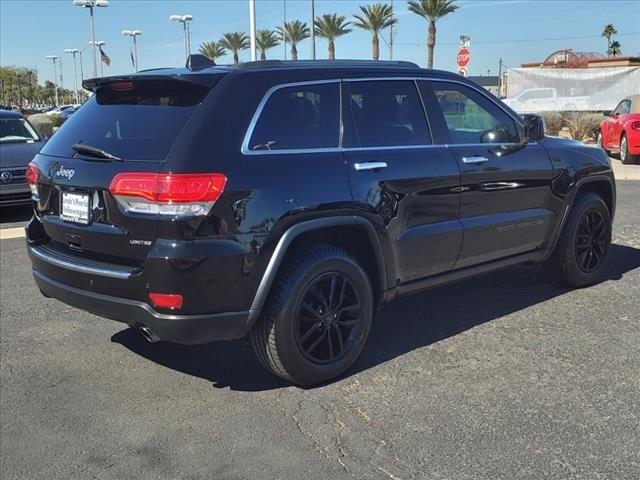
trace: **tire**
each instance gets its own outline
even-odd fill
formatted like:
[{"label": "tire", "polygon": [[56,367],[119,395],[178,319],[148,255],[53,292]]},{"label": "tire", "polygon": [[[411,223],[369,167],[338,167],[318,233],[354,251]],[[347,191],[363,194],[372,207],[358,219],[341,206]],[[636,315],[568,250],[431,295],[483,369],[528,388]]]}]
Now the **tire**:
[{"label": "tire", "polygon": [[[600,279],[605,269],[610,248],[612,227],[611,222],[611,216],[608,208],[600,196],[591,192],[580,194],[572,209],[553,253],[546,266],[548,270],[557,281],[569,287],[580,288],[594,284]],[[593,225],[593,232],[589,233],[588,225]],[[601,230],[598,224],[602,221]]]},{"label": "tire", "polygon": [[620,158],[622,163],[626,165],[636,163],[640,159],[640,155],[632,155],[629,150],[627,136],[623,134],[620,141]]},{"label": "tire", "polygon": [[601,131],[599,129],[597,137],[597,146],[602,149],[603,149],[605,153],[609,156],[610,156],[611,152],[607,149],[604,147],[603,136]]},{"label": "tire", "polygon": [[349,369],[361,353],[370,331],[374,309],[374,302],[371,284],[367,275],[354,258],[347,251],[331,246],[317,246],[305,250],[285,265],[279,274],[263,312],[249,334],[252,347],[260,363],[269,370],[287,381],[302,386],[310,386],[333,379]]}]

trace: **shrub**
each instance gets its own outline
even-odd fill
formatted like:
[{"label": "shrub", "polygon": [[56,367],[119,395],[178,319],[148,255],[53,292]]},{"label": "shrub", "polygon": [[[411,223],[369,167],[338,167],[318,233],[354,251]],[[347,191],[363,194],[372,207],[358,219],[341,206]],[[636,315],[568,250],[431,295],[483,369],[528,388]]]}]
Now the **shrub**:
[{"label": "shrub", "polygon": [[62,125],[63,121],[62,117],[60,115],[56,114],[51,114],[47,116],[52,120],[54,128],[55,127],[59,127]]},{"label": "shrub", "polygon": [[603,114],[597,114],[582,112],[562,112],[562,125],[567,128],[572,138],[576,140],[582,141],[586,139],[595,139],[597,136],[599,125],[604,118]]},{"label": "shrub", "polygon": [[47,138],[51,136],[53,132],[53,128],[54,124],[50,116],[45,114],[36,114],[29,116],[28,120],[31,124],[37,131],[40,136],[44,138]]},{"label": "shrub", "polygon": [[561,113],[557,112],[541,112],[540,114],[543,118],[545,122],[546,129],[546,133],[554,135],[557,135],[562,128],[562,117]]}]

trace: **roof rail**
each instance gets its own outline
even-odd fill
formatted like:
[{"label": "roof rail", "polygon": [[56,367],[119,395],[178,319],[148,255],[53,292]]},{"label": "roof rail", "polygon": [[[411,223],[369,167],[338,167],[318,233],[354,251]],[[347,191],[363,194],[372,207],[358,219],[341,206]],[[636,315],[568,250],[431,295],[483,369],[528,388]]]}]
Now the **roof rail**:
[{"label": "roof rail", "polygon": [[325,66],[347,66],[351,65],[356,66],[369,66],[411,68],[421,68],[417,64],[407,61],[387,61],[365,60],[340,59],[338,60],[286,60],[288,61],[276,60],[251,61],[229,66],[229,68],[235,68],[239,69],[250,68],[278,67]]},{"label": "roof rail", "polygon": [[214,61],[204,55],[200,54],[191,54],[187,59],[185,67],[191,71],[196,71],[212,67],[216,65]]}]

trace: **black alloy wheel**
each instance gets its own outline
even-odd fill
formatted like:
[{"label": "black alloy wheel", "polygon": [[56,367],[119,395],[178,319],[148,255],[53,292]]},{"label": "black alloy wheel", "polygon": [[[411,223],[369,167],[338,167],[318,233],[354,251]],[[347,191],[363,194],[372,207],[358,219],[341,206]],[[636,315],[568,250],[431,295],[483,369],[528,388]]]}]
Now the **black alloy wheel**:
[{"label": "black alloy wheel", "polygon": [[367,273],[355,258],[348,252],[336,246],[324,245],[312,245],[299,251],[286,262],[273,287],[263,313],[249,333],[252,347],[260,363],[275,374],[292,383],[304,386],[316,385],[338,377],[351,367],[362,351],[371,328],[375,307],[373,290]]},{"label": "black alloy wheel", "polygon": [[360,300],[357,292],[352,283],[346,275],[336,272],[330,272],[321,275],[308,285],[299,302],[296,314],[296,341],[301,351],[309,361],[320,364],[333,362],[351,348],[362,318]]},{"label": "black alloy wheel", "polygon": [[581,270],[586,273],[590,273],[598,269],[605,257],[608,240],[606,235],[607,225],[604,217],[601,212],[595,209],[592,209],[585,212],[581,218],[576,236],[575,247],[575,251],[577,263]]}]

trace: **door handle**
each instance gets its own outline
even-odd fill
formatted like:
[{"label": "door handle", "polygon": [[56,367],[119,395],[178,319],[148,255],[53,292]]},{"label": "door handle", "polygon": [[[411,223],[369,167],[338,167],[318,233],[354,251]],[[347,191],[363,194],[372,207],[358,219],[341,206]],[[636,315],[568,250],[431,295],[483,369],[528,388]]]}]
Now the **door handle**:
[{"label": "door handle", "polygon": [[385,168],[388,166],[386,162],[366,162],[364,163],[356,163],[355,162],[354,167],[356,171],[360,171],[375,170]]},{"label": "door handle", "polygon": [[466,164],[468,164],[483,163],[488,162],[488,158],[484,156],[470,156],[468,157],[462,157],[462,162]]}]

